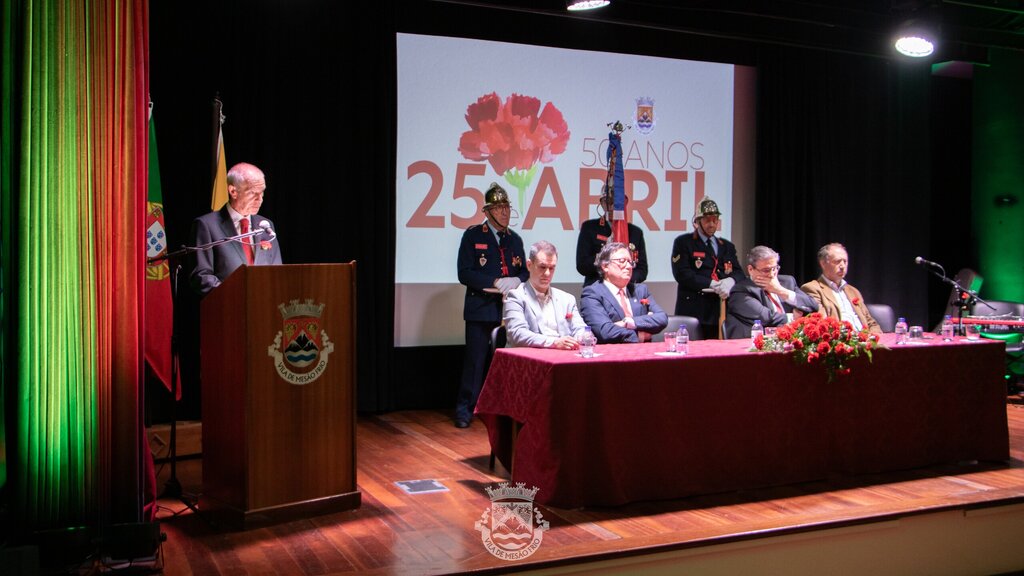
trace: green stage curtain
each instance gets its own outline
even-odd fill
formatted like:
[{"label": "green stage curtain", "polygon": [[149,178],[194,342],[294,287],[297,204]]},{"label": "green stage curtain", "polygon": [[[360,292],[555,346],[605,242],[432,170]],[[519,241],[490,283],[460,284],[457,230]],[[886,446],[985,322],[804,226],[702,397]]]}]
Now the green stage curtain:
[{"label": "green stage curtain", "polygon": [[142,516],[140,387],[142,359],[142,318],[145,271],[144,225],[147,193],[148,7],[147,0],[5,0],[3,34],[3,232],[3,286],[4,416],[9,437],[0,439],[4,454],[0,479],[18,522],[30,529],[136,521]]}]

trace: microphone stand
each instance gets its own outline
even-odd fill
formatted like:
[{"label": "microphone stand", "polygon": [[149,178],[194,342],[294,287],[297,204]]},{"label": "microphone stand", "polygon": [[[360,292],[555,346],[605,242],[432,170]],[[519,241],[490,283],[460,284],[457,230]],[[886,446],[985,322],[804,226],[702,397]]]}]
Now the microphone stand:
[{"label": "microphone stand", "polygon": [[929,270],[932,274],[938,277],[944,282],[951,285],[956,290],[957,296],[956,301],[949,303],[958,307],[958,324],[954,329],[955,334],[963,336],[965,333],[965,327],[963,322],[964,312],[967,308],[972,308],[977,302],[981,302],[993,310],[996,310],[993,306],[983,299],[979,297],[975,291],[968,290],[953,278],[949,278],[946,274],[944,269],[941,265],[937,264],[936,265],[942,273],[937,272],[933,269]]},{"label": "microphone stand", "polygon": [[[179,309],[178,300],[178,281],[182,267],[180,259],[192,253],[206,250],[225,243],[243,240],[267,232],[262,227],[249,232],[195,246],[182,246],[178,249],[146,260],[149,265],[164,261],[174,261],[175,265],[171,267],[172,309],[171,354],[171,388],[178,386],[179,375],[178,320]],[[164,486],[164,491],[160,496],[177,499],[201,519],[202,516],[193,499],[186,498],[176,472],[177,456],[176,449],[177,397],[171,401],[171,422],[169,444],[170,475]]]}]

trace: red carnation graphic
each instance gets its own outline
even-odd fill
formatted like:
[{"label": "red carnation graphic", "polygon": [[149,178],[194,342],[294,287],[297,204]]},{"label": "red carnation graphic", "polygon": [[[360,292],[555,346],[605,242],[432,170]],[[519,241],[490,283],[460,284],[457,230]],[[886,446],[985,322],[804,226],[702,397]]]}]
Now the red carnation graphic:
[{"label": "red carnation graphic", "polygon": [[503,103],[498,95],[493,92],[479,98],[476,102],[468,106],[465,117],[470,129],[461,135],[458,151],[466,158],[475,161],[488,161],[496,172],[518,189],[519,210],[523,210],[523,198],[526,187],[531,183],[536,171],[537,162],[549,163],[566,150],[570,136],[570,132],[562,114],[552,103],[548,102],[541,112],[540,99],[514,93]]}]

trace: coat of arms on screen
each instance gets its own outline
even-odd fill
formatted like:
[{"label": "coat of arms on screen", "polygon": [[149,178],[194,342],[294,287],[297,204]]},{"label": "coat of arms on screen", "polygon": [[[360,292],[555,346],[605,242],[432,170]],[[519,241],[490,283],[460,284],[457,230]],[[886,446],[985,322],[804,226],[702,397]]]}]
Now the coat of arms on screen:
[{"label": "coat of arms on screen", "polygon": [[638,132],[645,135],[652,133],[655,127],[654,104],[654,100],[649,97],[641,97],[636,100],[635,126]]},{"label": "coat of arms on screen", "polygon": [[488,486],[486,490],[492,502],[490,507],[484,511],[481,517],[475,524],[475,528],[480,532],[485,548],[495,557],[506,560],[516,560],[523,559],[533,554],[542,543],[543,531],[549,529],[549,522],[544,520],[539,509],[533,506],[533,500],[539,488],[526,489],[524,483],[517,483],[514,487],[503,481],[496,490]]},{"label": "coat of arms on screen", "polygon": [[329,354],[333,352],[334,346],[321,326],[321,317],[326,304],[314,304],[313,299],[307,299],[303,302],[293,298],[288,304],[280,303],[278,308],[283,318],[283,329],[278,332],[272,345],[268,346],[268,355],[274,359],[275,368],[280,377],[291,384],[302,385],[315,381],[327,367]]}]

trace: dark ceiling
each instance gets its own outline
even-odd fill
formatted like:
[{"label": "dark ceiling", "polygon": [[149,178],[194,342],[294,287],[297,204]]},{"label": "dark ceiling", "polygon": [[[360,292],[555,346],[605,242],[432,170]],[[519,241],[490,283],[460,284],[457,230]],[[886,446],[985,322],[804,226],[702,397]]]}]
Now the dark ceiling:
[{"label": "dark ceiling", "polygon": [[1024,0],[763,0],[613,0],[610,6],[587,12],[566,12],[564,0],[515,0],[487,1],[439,0],[444,3],[486,7],[492,9],[592,20],[643,29],[662,30],[718,38],[768,44],[786,45],[892,58],[891,39],[898,25],[908,20],[938,24],[941,41],[935,60],[958,60],[983,61],[988,47],[1024,51]]}]

